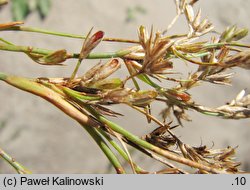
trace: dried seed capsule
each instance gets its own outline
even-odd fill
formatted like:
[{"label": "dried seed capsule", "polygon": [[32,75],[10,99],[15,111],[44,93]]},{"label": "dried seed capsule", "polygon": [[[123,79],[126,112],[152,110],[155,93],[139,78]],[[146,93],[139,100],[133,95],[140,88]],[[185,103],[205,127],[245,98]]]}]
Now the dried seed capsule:
[{"label": "dried seed capsule", "polygon": [[38,63],[42,65],[62,65],[61,63],[65,61],[67,58],[67,53],[65,49],[61,49],[63,50],[58,50],[54,52],[53,52],[50,54],[44,56],[38,55],[40,54],[26,53],[31,59],[37,63]]},{"label": "dried seed capsule", "polygon": [[160,61],[157,63],[152,64],[150,68],[150,73],[156,74],[160,74],[165,73],[163,72],[167,69],[172,69],[173,67],[173,63],[171,61],[167,60],[164,60]]},{"label": "dried seed capsule", "polygon": [[156,91],[150,90],[146,90],[148,91],[143,91],[133,92],[131,97],[128,100],[128,102],[136,106],[141,106],[143,107],[149,104],[157,97],[158,93]]},{"label": "dried seed capsule", "polygon": [[115,89],[117,90],[112,90],[107,92],[107,93],[103,95],[103,103],[123,103],[127,102],[128,97],[131,95],[132,91],[129,89]]},{"label": "dried seed capsule", "polygon": [[112,89],[121,88],[123,85],[123,81],[121,79],[117,78],[112,78],[114,79],[106,79],[95,82],[93,85],[89,85],[89,87],[99,89]]},{"label": "dried seed capsule", "polygon": [[167,92],[171,95],[178,99],[183,101],[186,102],[190,100],[191,99],[190,95],[185,92],[181,92],[174,90],[170,90],[170,88]]},{"label": "dried seed capsule", "polygon": [[112,59],[112,60],[104,64],[99,64],[93,67],[88,71],[81,77],[82,81],[81,82],[86,85],[92,85],[96,82],[102,80],[106,78],[112,74],[120,68],[121,64],[119,63],[118,59]]},{"label": "dried seed capsule", "polygon": [[94,34],[90,37],[89,36],[92,30],[93,29],[91,29],[86,38],[83,44],[79,57],[80,60],[81,58],[81,60],[87,57],[90,52],[102,41],[104,34],[104,32],[103,31],[99,31]]},{"label": "dried seed capsule", "polygon": [[103,65],[102,66],[99,70],[97,70],[96,74],[93,78],[94,81],[98,81],[106,78],[112,74],[120,68],[121,66],[120,61],[119,63],[118,59],[112,59],[112,60]]}]

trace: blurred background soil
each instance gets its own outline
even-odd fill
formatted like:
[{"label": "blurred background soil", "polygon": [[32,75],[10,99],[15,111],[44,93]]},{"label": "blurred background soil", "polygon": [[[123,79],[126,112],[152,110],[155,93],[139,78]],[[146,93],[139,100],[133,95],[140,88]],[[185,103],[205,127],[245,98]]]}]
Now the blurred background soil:
[{"label": "blurred background soil", "polygon": [[[113,173],[106,158],[86,132],[74,121],[66,116],[59,110],[44,100],[0,82],[0,146],[17,160],[35,173]],[[112,0],[63,0],[53,0],[51,10],[45,19],[41,20],[36,12],[32,13],[25,21],[25,25],[58,31],[79,34],[86,34],[92,26],[96,30],[104,30],[107,37],[116,37],[137,39],[137,29],[141,24],[149,28],[153,25],[154,29],[163,31],[168,26],[175,14],[174,2],[166,0],[126,0],[122,1]],[[230,146],[239,146],[236,157],[242,162],[242,169],[250,171],[250,120],[227,120],[206,116],[193,111],[188,111],[193,122],[184,122],[185,127],[176,130],[176,134],[185,142],[195,146],[203,144],[220,148]],[[202,16],[210,19],[219,33],[229,25],[236,24],[240,27],[250,28],[250,0],[208,0],[210,1],[200,0],[195,7],[202,9]],[[77,60],[69,60],[64,67],[51,66],[51,67],[42,66],[32,62],[25,54],[0,51],[0,71],[26,77],[55,77],[70,76]],[[220,86],[209,84],[205,84],[192,90],[193,97],[196,102],[212,107],[222,105],[236,96],[238,92],[245,88],[250,91],[249,81],[250,77],[249,71],[241,69],[234,69],[235,75],[232,86]],[[80,52],[82,40],[48,36],[39,34],[20,32],[1,32],[1,37],[16,44],[33,46],[51,49],[66,49],[72,52]],[[113,119],[128,130],[140,136],[144,135],[158,126],[152,125],[148,126],[144,117],[132,110],[124,106],[118,106],[114,109],[126,115],[118,119]],[[132,157],[144,165],[146,169],[152,171],[160,167],[150,160],[143,161],[144,157],[133,152]],[[108,43],[104,42],[95,51],[112,51],[125,47],[117,43]],[[174,33],[185,33],[188,29],[185,21],[182,17],[169,32]],[[196,67],[187,65],[181,61],[175,64],[175,71],[184,72],[186,76],[189,71],[195,71]],[[0,9],[0,23],[11,21],[10,5]],[[98,62],[98,60],[84,61],[79,73],[82,73]],[[13,173],[12,168],[0,159],[0,173]],[[153,108],[153,113],[158,114],[165,105],[156,104]],[[246,37],[245,42],[250,44],[250,37]],[[121,70],[117,75],[124,75],[125,70]],[[137,7],[142,11],[130,12]]]}]

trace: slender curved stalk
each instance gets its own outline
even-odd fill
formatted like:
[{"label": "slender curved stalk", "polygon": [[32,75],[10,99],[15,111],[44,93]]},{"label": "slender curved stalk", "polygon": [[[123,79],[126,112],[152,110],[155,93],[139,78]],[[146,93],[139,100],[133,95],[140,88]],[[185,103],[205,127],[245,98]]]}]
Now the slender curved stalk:
[{"label": "slender curved stalk", "polygon": [[[39,28],[30,27],[24,26],[14,26],[3,30],[8,31],[20,31],[31,32],[45,34],[58,36],[65,37],[81,39],[85,39],[86,37],[87,36],[74,34],[60,32],[48,30],[43,29]],[[103,41],[114,42],[132,43],[139,43],[139,41],[137,40],[124,39],[118,38],[104,38]]]},{"label": "slender curved stalk", "polygon": [[17,173],[22,174],[31,174],[32,172],[16,161],[15,160],[14,158],[13,158],[8,154],[0,148],[0,157],[1,157],[11,165],[17,172]]},{"label": "slender curved stalk", "polygon": [[72,81],[75,77],[78,70],[81,64],[81,61],[83,61],[79,59],[75,68],[70,78],[70,81]]},{"label": "slender curved stalk", "polygon": [[7,44],[1,44],[0,42],[0,50],[11,51],[17,52],[32,53],[40,54],[42,55],[46,55],[54,52],[55,51],[51,50],[39,48],[28,46],[19,46]]},{"label": "slender curved stalk", "polygon": [[219,42],[221,43],[217,43],[209,44],[209,43],[204,45],[204,48],[212,49],[213,48],[218,48],[224,46],[234,46],[239,47],[250,48],[250,45],[238,43],[239,42]]},{"label": "slender curved stalk", "polygon": [[[56,51],[55,50],[51,50],[39,48],[28,46],[19,46],[7,44],[1,44],[0,42],[0,50],[11,51],[18,52],[31,53],[43,55],[47,55],[52,53]],[[139,46],[135,46],[130,48],[121,50],[114,52],[107,52],[95,53],[91,53],[85,58],[88,59],[101,59],[116,58],[120,58],[135,51],[139,48]],[[77,53],[71,53],[67,55],[68,60],[70,58],[74,58],[78,59],[79,58],[79,54]]]},{"label": "slender curved stalk", "polygon": [[[129,162],[129,158],[125,151],[109,136],[111,135],[109,135],[102,130],[99,130],[99,131],[107,140],[117,151],[127,162]],[[137,165],[138,164],[133,163],[136,173],[148,173]]]},{"label": "slender curved stalk", "polygon": [[82,125],[82,126],[92,137],[109,160],[110,162],[113,166],[118,174],[124,174],[125,172],[125,171],[121,165],[118,159],[111,150],[105,142],[105,141],[102,137],[100,133],[95,128],[89,127]]}]

